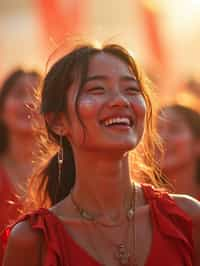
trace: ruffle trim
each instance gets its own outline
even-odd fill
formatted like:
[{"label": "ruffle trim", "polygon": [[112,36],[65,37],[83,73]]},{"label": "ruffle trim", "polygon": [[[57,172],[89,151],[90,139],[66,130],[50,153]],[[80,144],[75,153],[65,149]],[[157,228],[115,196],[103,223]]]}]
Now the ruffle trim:
[{"label": "ruffle trim", "polygon": [[172,238],[177,241],[177,246],[182,250],[181,254],[186,257],[185,258],[186,265],[190,265],[193,257],[194,247],[192,233],[192,221],[188,215],[180,208],[178,206],[174,200],[170,197],[168,193],[154,188],[150,185],[146,184],[142,184],[143,191],[146,199],[147,199],[150,206],[153,221],[157,228],[161,233],[167,237]]},{"label": "ruffle trim", "polygon": [[[66,263],[66,256],[65,259],[65,265],[64,263],[64,259],[62,255],[62,246],[63,242],[62,241],[64,232],[66,236],[67,236],[66,232],[62,231],[60,226],[59,226],[58,222],[54,216],[49,210],[42,208],[38,210],[21,217],[13,224],[6,229],[2,235],[1,238],[3,246],[3,250],[5,250],[9,236],[13,227],[18,223],[24,221],[29,221],[30,224],[33,229],[39,230],[43,233],[47,250],[46,255],[44,259],[44,266],[66,265],[65,266],[69,265],[70,264]],[[65,241],[65,247],[67,251],[67,247],[66,245],[67,241]],[[64,226],[63,229],[64,231]]]}]

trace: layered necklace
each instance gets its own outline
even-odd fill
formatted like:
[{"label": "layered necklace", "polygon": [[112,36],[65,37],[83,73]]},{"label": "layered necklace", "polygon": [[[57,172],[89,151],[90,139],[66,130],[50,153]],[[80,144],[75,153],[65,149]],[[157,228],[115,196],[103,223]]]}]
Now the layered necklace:
[{"label": "layered necklace", "polygon": [[[127,221],[128,225],[127,238],[123,241],[117,244],[112,242],[106,235],[106,238],[102,231],[100,236],[104,236],[105,239],[110,242],[115,249],[113,256],[117,261],[119,266],[137,266],[136,260],[135,257],[135,220],[134,222],[135,216],[135,210],[136,194],[136,190],[134,182],[132,185],[132,195],[129,207],[126,213],[126,217],[125,221]],[[74,207],[79,214],[82,219],[90,222],[97,226],[112,228],[116,227],[121,228],[119,227],[125,224],[121,222],[116,224],[106,224],[101,222],[94,216],[84,209],[78,204],[73,196],[73,194],[71,191],[70,195],[71,201]]]}]

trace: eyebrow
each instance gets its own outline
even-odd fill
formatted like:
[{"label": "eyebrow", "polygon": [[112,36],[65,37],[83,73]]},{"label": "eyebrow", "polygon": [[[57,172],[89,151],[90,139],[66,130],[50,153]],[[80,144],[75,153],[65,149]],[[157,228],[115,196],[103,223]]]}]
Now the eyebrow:
[{"label": "eyebrow", "polygon": [[[91,76],[87,77],[85,83],[95,80],[107,80],[109,77],[105,75],[93,75],[95,76]],[[137,81],[136,77],[127,75],[123,75],[125,76],[121,76],[120,79],[120,80],[125,81],[132,81],[137,82]]]}]

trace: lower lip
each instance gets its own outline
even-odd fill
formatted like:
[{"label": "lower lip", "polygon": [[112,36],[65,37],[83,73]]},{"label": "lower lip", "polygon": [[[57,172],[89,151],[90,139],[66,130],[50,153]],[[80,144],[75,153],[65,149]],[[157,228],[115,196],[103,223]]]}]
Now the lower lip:
[{"label": "lower lip", "polygon": [[110,126],[105,126],[106,128],[115,130],[126,131],[131,129],[132,127],[128,125],[114,125]]}]

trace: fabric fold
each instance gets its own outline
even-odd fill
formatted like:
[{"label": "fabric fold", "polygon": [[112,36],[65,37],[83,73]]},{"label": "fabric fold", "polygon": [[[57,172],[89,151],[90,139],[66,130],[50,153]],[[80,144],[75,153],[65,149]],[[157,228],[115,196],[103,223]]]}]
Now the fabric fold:
[{"label": "fabric fold", "polygon": [[170,239],[170,238],[177,250],[182,254],[182,258],[185,264],[182,265],[192,265],[191,262],[193,257],[194,245],[193,247],[192,226],[192,221],[186,213],[180,208],[178,206],[174,200],[170,196],[167,192],[161,191],[154,188],[150,185],[144,184],[142,185],[145,197],[148,201],[150,207],[153,223],[154,229],[156,226],[156,231],[159,231],[161,235],[165,237]]}]

